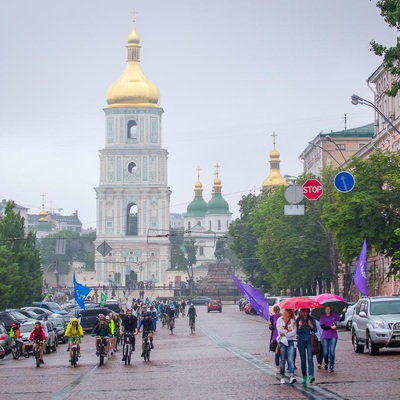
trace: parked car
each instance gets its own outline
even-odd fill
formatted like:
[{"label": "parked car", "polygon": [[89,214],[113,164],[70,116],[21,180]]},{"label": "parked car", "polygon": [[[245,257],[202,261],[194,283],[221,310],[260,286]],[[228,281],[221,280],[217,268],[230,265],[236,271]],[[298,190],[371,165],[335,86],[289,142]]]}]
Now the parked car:
[{"label": "parked car", "polygon": [[107,315],[112,311],[108,308],[94,308],[92,309],[80,310],[79,316],[81,325],[84,331],[89,332],[91,332],[93,329],[98,320],[98,315],[100,314]]},{"label": "parked car", "polygon": [[188,303],[190,304],[199,305],[207,305],[211,302],[211,298],[204,296],[198,296],[192,299],[189,299]]},{"label": "parked car", "polygon": [[212,300],[208,303],[207,308],[207,312],[215,311],[222,312],[222,304],[220,300]]},{"label": "parked car", "polygon": [[21,309],[17,310],[22,314],[26,316],[28,319],[32,319],[37,320],[40,316],[40,315],[31,310]]},{"label": "parked car", "polygon": [[345,327],[346,329],[351,330],[353,316],[356,305],[354,304],[350,304],[352,305],[349,305],[346,311],[344,318],[344,320],[339,322],[339,326],[341,327]]},{"label": "parked car", "polygon": [[[51,350],[56,352],[58,344],[57,336],[54,325],[51,321],[45,321],[48,333],[48,336],[46,340],[46,344],[45,351],[47,355]],[[26,346],[26,350],[29,352],[32,352],[32,346],[29,342],[29,336],[31,332],[35,325],[35,321],[29,321],[21,324],[21,336]]]},{"label": "parked car", "polygon": [[43,315],[47,315],[48,316],[52,314],[52,312],[44,308],[34,307],[22,307],[21,310],[33,311],[36,314],[41,318],[37,318],[39,319],[43,318]]},{"label": "parked car", "polygon": [[250,303],[247,303],[244,307],[244,311],[247,315],[248,314],[256,315],[257,313],[253,307],[252,307]]},{"label": "parked car", "polygon": [[44,301],[42,302],[32,302],[32,305],[36,307],[43,308],[48,310],[52,313],[56,313],[60,315],[67,314],[67,311],[62,308],[59,304],[55,302],[50,302]]},{"label": "parked car", "polygon": [[17,322],[21,324],[28,321],[28,318],[24,315],[20,313],[17,311],[3,311],[1,312],[0,313],[0,322],[3,322],[4,325],[8,332],[9,332],[13,323]]},{"label": "parked car", "polygon": [[56,330],[56,331],[58,342],[65,343],[66,343],[66,339],[64,335],[66,330],[67,323],[61,318],[49,318],[49,322],[50,320],[53,324]]},{"label": "parked car", "polygon": [[114,312],[115,313],[120,313],[120,308],[119,303],[118,301],[113,299],[109,299],[104,302],[104,307],[108,308]]},{"label": "parked car", "polygon": [[278,304],[282,302],[285,299],[290,298],[290,296],[272,296],[270,297],[266,297],[267,301],[269,305],[269,311],[270,315],[273,315],[273,307]]},{"label": "parked car", "polygon": [[0,349],[0,359],[4,358],[4,356],[10,352],[11,348],[11,340],[9,335],[3,323],[0,322],[0,346],[3,350],[2,352]]},{"label": "parked car", "polygon": [[388,296],[378,296],[376,297],[362,297],[356,304],[351,326],[353,348],[356,353],[363,353],[365,345],[370,355],[378,355],[380,348],[387,347],[391,348],[400,347],[400,297]]}]

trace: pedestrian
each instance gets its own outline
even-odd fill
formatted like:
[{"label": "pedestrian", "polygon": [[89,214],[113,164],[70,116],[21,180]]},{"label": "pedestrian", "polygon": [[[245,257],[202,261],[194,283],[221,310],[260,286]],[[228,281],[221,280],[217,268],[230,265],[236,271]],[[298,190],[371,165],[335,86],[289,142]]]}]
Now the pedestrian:
[{"label": "pedestrian", "polygon": [[289,375],[290,379],[288,383],[293,384],[296,382],[296,378],[294,376],[294,350],[295,348],[294,343],[296,339],[297,333],[297,328],[294,313],[292,309],[285,309],[282,316],[278,318],[276,325],[277,327],[277,331],[279,335],[278,339],[280,354],[280,376],[281,378],[280,383],[283,384],[285,383],[285,365],[287,360],[289,367]]},{"label": "pedestrian", "polygon": [[314,368],[313,357],[311,349],[311,337],[317,330],[315,318],[310,315],[310,309],[301,309],[300,315],[298,317],[296,321],[297,325],[298,343],[298,349],[300,354],[302,375],[302,382],[304,385],[307,381],[307,363],[308,365],[308,370],[309,382],[312,383],[315,381],[314,372]]},{"label": "pedestrian", "polygon": [[270,323],[269,328],[271,331],[270,344],[270,348],[274,353],[275,359],[276,373],[279,374],[280,372],[280,353],[274,350],[274,347],[276,350],[278,335],[279,337],[276,324],[278,319],[278,318],[282,316],[281,311],[280,313],[280,308],[277,304],[273,308],[273,312],[274,314],[270,316],[270,320],[269,321]]},{"label": "pedestrian", "polygon": [[320,325],[320,323],[316,318],[316,324],[317,330],[315,334],[318,339],[319,343],[319,351],[317,355],[316,354],[317,363],[317,367],[318,369],[322,369],[323,352],[322,341],[322,329]]},{"label": "pedestrian", "polygon": [[329,304],[324,306],[324,311],[320,318],[320,323],[322,330],[322,334],[323,356],[325,364],[324,369],[328,371],[328,363],[331,372],[334,372],[335,356],[335,350],[337,342],[338,337],[337,330],[337,326],[341,318],[338,314],[331,312],[331,308]]}]

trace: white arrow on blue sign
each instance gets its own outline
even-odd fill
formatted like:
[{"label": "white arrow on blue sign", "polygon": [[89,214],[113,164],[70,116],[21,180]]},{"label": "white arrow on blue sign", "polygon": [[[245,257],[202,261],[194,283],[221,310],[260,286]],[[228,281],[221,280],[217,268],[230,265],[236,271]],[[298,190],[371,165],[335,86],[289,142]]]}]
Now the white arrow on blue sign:
[{"label": "white arrow on blue sign", "polygon": [[336,189],[341,192],[344,193],[350,192],[354,187],[355,185],[355,180],[354,176],[350,173],[346,171],[342,171],[337,174],[334,179],[334,184]]}]

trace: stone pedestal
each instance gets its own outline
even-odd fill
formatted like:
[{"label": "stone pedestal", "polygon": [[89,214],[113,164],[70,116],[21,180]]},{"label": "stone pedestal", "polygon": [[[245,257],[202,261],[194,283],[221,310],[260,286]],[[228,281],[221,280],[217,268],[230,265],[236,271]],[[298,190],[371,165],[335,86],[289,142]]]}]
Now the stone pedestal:
[{"label": "stone pedestal", "polygon": [[210,264],[208,268],[208,272],[204,279],[196,285],[197,293],[212,296],[216,296],[233,295],[237,293],[237,288],[231,277],[231,271],[232,265],[228,262],[216,262]]}]

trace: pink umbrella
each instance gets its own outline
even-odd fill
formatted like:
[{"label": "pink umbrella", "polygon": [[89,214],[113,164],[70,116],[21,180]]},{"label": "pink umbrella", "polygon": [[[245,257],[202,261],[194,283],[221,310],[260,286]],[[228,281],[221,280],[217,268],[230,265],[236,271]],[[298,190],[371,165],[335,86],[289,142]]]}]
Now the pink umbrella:
[{"label": "pink umbrella", "polygon": [[315,301],[320,302],[318,303],[323,304],[327,302],[337,302],[337,301],[346,303],[346,300],[340,296],[335,294],[329,293],[325,293],[323,294],[318,295],[315,297]]},{"label": "pink umbrella", "polygon": [[307,297],[292,297],[294,298],[289,298],[284,300],[280,303],[280,307],[283,309],[301,309],[305,308],[309,309],[320,308],[322,307],[320,303],[314,300]]}]

